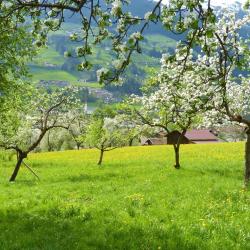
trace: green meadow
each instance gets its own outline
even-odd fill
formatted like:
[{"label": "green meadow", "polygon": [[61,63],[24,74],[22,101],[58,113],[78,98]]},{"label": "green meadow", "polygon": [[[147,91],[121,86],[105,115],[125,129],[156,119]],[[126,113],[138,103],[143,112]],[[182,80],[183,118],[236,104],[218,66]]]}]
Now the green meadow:
[{"label": "green meadow", "polygon": [[70,82],[77,81],[77,77],[65,71],[59,69],[55,69],[51,68],[51,69],[38,66],[34,66],[31,68],[32,80],[37,81],[43,80],[47,81],[51,80],[58,81],[66,81]]},{"label": "green meadow", "polygon": [[104,162],[101,168],[97,166],[99,151],[90,149],[75,151],[54,152],[46,153],[33,153],[26,161],[36,172],[40,177],[40,182],[23,166],[15,183],[7,183],[15,162],[15,157],[10,158],[2,152],[0,162],[0,249],[125,249],[212,249],[250,249],[250,191],[243,188],[244,143],[220,143],[207,145],[181,145],[181,159],[182,167],[179,171],[173,168],[173,150],[171,146],[132,147],[122,148],[104,154]]}]

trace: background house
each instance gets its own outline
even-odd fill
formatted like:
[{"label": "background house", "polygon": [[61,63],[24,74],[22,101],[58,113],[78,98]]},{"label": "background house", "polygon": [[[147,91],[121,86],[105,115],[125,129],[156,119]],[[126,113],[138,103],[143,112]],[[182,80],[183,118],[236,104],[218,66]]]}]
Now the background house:
[{"label": "background house", "polygon": [[162,145],[167,144],[167,136],[166,138],[167,134],[163,131],[159,131],[161,132],[155,134],[151,137],[142,137],[141,140],[141,145]]},{"label": "background house", "polygon": [[192,143],[198,144],[201,143],[214,143],[219,142],[219,140],[217,136],[213,131],[207,129],[203,129],[197,130],[199,129],[195,129],[186,132],[185,137]]},{"label": "background house", "polygon": [[[181,140],[181,144],[191,144],[210,143],[215,143],[219,142],[219,140],[216,135],[211,130],[205,129],[195,129],[193,130],[187,131],[185,135]],[[175,144],[177,143],[180,136],[180,132],[175,130],[168,134],[163,132],[160,132],[154,136],[149,138],[142,138],[141,140],[141,144],[144,145],[154,145]]]}]

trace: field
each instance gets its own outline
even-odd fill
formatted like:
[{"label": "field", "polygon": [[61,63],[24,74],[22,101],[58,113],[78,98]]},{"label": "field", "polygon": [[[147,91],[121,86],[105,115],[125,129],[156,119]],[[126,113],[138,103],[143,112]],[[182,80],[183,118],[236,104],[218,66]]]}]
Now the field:
[{"label": "field", "polygon": [[107,153],[104,157],[104,163],[102,167],[97,167],[98,154],[97,150],[85,150],[32,154],[26,161],[39,175],[41,180],[37,181],[26,168],[22,168],[16,182],[12,184],[7,183],[15,160],[9,161],[2,155],[0,173],[0,249],[133,249],[250,249],[250,191],[243,189],[243,157],[244,147],[243,143],[223,143],[206,145],[185,145],[181,147],[181,157],[182,169],[178,170],[173,169],[173,152],[172,147],[162,146],[121,148]]},{"label": "field", "polygon": [[62,70],[52,69],[48,69],[43,67],[38,66],[32,67],[31,71],[33,81],[45,80],[47,81],[49,80],[64,81],[72,82],[77,81],[77,78],[73,75],[67,72]]}]

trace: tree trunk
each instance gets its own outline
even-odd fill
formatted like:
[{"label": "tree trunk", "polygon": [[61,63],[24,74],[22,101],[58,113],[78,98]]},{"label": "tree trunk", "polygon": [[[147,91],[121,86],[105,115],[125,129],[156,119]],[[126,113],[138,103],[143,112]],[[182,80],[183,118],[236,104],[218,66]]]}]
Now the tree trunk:
[{"label": "tree trunk", "polygon": [[174,167],[177,169],[180,169],[180,161],[179,152],[180,144],[174,144],[173,147],[174,145],[175,157],[175,163]]},{"label": "tree trunk", "polygon": [[129,141],[129,146],[132,146],[133,144],[134,137],[133,139],[132,137]]},{"label": "tree trunk", "polygon": [[247,140],[245,146],[245,184],[246,186],[249,185],[250,177],[250,129],[249,127],[246,133],[247,135]]},{"label": "tree trunk", "polygon": [[48,149],[49,152],[53,150],[52,149],[50,142],[50,131],[48,131],[48,135],[47,139]]},{"label": "tree trunk", "polygon": [[177,142],[175,142],[177,143],[172,146],[174,146],[175,156],[175,166],[173,166],[177,169],[180,169],[181,165],[180,167],[180,156],[179,152],[180,146],[182,142],[182,140],[186,133],[187,129],[183,129],[183,130],[178,138]]},{"label": "tree trunk", "polygon": [[10,179],[9,180],[10,182],[14,182],[17,176],[23,160],[24,158],[20,153],[18,156],[18,159],[14,170]]},{"label": "tree trunk", "polygon": [[102,148],[100,151],[100,156],[99,160],[98,165],[101,165],[102,164],[104,151]]}]

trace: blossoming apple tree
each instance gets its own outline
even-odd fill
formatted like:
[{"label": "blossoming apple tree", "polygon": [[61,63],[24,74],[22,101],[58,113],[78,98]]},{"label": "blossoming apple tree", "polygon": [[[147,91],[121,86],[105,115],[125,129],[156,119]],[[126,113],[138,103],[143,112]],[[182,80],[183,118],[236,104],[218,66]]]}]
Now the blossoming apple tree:
[{"label": "blossoming apple tree", "polygon": [[77,105],[77,100],[74,94],[74,90],[70,88],[56,90],[52,93],[48,93],[44,90],[26,86],[26,93],[23,93],[21,103],[21,107],[18,109],[14,108],[7,113],[5,113],[6,117],[2,121],[0,128],[0,147],[9,150],[15,150],[17,154],[17,162],[11,177],[9,181],[15,181],[20,168],[24,160],[31,151],[35,150],[48,131],[54,128],[63,128],[68,129],[69,125],[71,121],[68,117],[69,110]]},{"label": "blossoming apple tree", "polygon": [[114,110],[110,110],[107,108],[96,110],[94,114],[92,115],[92,119],[87,129],[86,135],[84,138],[85,144],[90,147],[96,148],[100,151],[100,155],[98,165],[102,164],[104,153],[126,145],[128,140],[127,133],[126,135],[125,131],[119,128],[117,119],[115,118],[116,113]]},{"label": "blossoming apple tree", "polygon": [[[174,109],[169,111],[168,115],[176,113],[175,106],[180,111],[186,111],[185,104],[191,110],[202,114],[200,123],[208,127],[218,125],[225,126],[229,124],[236,123],[244,126],[247,138],[245,154],[245,183],[248,184],[250,179],[250,97],[249,66],[250,46],[248,37],[243,39],[240,34],[250,22],[250,16],[248,12],[241,19],[237,18],[235,13],[228,10],[224,10],[218,14],[219,18],[216,23],[207,23],[207,29],[210,32],[201,36],[195,40],[199,47],[199,53],[189,50],[189,56],[186,56],[187,47],[179,46],[176,51],[176,56],[168,57],[165,64],[175,68],[173,73],[167,68],[162,71],[161,75],[166,76],[167,84],[166,86],[170,84],[167,94],[160,100],[154,96],[157,92],[154,93],[153,97],[148,99],[149,106],[153,99],[153,103],[159,103],[159,107],[163,106],[166,100],[169,104],[172,103]],[[180,83],[185,83],[184,91],[178,94]],[[176,103],[181,104],[180,100],[185,100],[184,105],[179,107]],[[164,89],[157,95],[163,95]],[[174,93],[169,93],[169,89],[174,91]],[[173,123],[178,124],[178,119]],[[146,98],[143,105],[146,106]],[[190,117],[190,111],[188,111],[188,117]],[[176,114],[180,119],[181,115]],[[161,127],[164,124],[158,123]],[[246,32],[245,36],[249,36]],[[164,113],[164,117],[168,117]],[[149,122],[155,126],[156,124]]]},{"label": "blossoming apple tree", "polygon": [[87,128],[90,122],[90,117],[83,108],[78,108],[74,110],[71,110],[69,116],[71,117],[71,121],[72,121],[68,129],[68,131],[74,142],[78,150],[82,147],[84,146],[84,139],[82,139],[86,136]]},{"label": "blossoming apple tree", "polygon": [[179,61],[182,61],[184,55],[177,53],[174,61],[171,56],[163,55],[161,62],[162,63],[161,70],[158,76],[158,81],[155,81],[147,90],[142,97],[134,96],[132,100],[135,105],[132,112],[135,118],[143,124],[146,124],[152,127],[157,127],[163,129],[167,134],[176,129],[180,135],[177,141],[173,144],[175,155],[175,168],[179,169],[180,167],[179,151],[181,142],[187,130],[192,127],[196,126],[201,122],[202,112],[205,107],[208,100],[204,97],[205,85],[200,84],[200,77],[195,68],[195,64],[192,60],[192,56],[191,54],[186,62],[186,70],[179,74],[183,68]]},{"label": "blossoming apple tree", "polygon": [[234,123],[242,125],[245,129],[247,139],[245,151],[245,183],[248,184],[250,179],[250,98],[249,61],[250,51],[249,34],[245,33],[245,39],[242,38],[241,33],[246,26],[250,24],[250,14],[248,13],[239,20],[235,15],[235,13],[225,10],[224,12],[216,24],[210,25],[211,32],[211,36],[207,38],[202,49],[205,55],[197,57],[197,67],[201,67],[202,64],[204,71],[200,73],[200,79],[203,80],[205,76],[210,78],[206,85],[206,91],[214,94],[208,96],[210,100],[208,104],[210,107],[209,111],[205,111],[205,122],[207,126],[215,124],[224,126],[230,123]]}]

